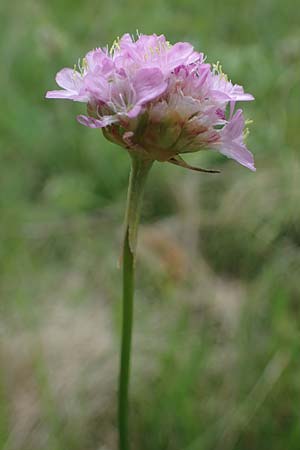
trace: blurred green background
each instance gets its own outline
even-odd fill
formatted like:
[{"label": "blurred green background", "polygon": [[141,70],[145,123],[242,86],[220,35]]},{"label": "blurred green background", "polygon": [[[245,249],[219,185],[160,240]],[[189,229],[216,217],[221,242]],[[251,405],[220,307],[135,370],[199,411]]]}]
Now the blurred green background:
[{"label": "blurred green background", "polygon": [[202,151],[192,158],[200,166],[222,168],[221,176],[192,173],[168,164],[156,164],[148,180],[140,237],[131,397],[132,450],[300,450],[300,165],[299,161],[300,113],[300,9],[297,0],[225,0],[151,0],[109,1],[47,0],[5,1],[0,4],[1,91],[0,128],[0,302],[0,449],[7,450],[116,450],[116,381],[118,366],[121,274],[118,267],[129,164],[127,153],[104,140],[100,131],[85,128],[76,122],[75,115],[84,112],[84,105],[71,102],[44,100],[45,91],[55,88],[54,74],[62,67],[70,67],[91,48],[106,45],[125,32],[164,33],[171,42],[188,40],[207,55],[209,63],[219,60],[233,81],[255,95],[257,101],[244,105],[245,116],[254,120],[247,144],[255,155],[257,170],[255,174],[220,155]]}]

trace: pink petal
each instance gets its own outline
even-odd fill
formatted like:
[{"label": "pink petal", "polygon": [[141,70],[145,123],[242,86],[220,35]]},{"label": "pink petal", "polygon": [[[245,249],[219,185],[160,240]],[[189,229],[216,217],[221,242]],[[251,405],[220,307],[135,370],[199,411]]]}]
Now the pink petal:
[{"label": "pink petal", "polygon": [[51,90],[53,91],[48,91],[45,96],[47,98],[67,99],[74,100],[74,97],[78,94],[74,94],[73,92],[62,90]]},{"label": "pink petal", "polygon": [[142,109],[143,108],[139,105],[135,105],[126,115],[130,118],[134,118],[138,116],[140,113]]},{"label": "pink petal", "polygon": [[222,147],[219,152],[230,158],[235,160],[240,164],[248,168],[253,171],[257,171],[254,165],[254,159],[252,153],[248,150],[244,144],[241,144],[236,142],[231,142],[229,146],[224,148]]},{"label": "pink petal", "polygon": [[179,42],[172,46],[168,52],[168,70],[172,70],[182,64],[189,64],[196,61],[201,55],[194,51],[192,44]]},{"label": "pink petal", "polygon": [[85,88],[88,93],[97,98],[97,100],[100,100],[105,103],[109,100],[110,97],[109,92],[110,87],[109,84],[106,79],[99,74],[94,75],[94,74],[89,73],[91,74],[86,75],[85,80]]},{"label": "pink petal", "polygon": [[249,151],[243,142],[243,131],[245,123],[242,110],[240,108],[235,114],[230,121],[224,127],[220,133],[221,138],[219,150],[220,152],[228,157],[233,159],[253,171],[255,171],[254,160],[252,153]]},{"label": "pink petal", "polygon": [[156,98],[162,94],[167,88],[167,83],[164,79],[163,75],[160,69],[156,68],[143,68],[138,71],[135,75],[133,79],[133,86],[135,90],[137,97],[137,104],[143,104]]},{"label": "pink petal", "polygon": [[55,78],[58,85],[64,89],[69,90],[78,91],[78,82],[74,81],[76,80],[80,80],[81,82],[81,77],[80,73],[75,71],[69,68],[65,68],[63,69],[57,73],[56,78]]},{"label": "pink petal", "polygon": [[242,136],[243,129],[245,124],[244,120],[243,111],[240,109],[236,111],[236,112],[232,118],[226,125],[223,129],[222,132],[223,139],[227,139],[232,140],[236,139]]},{"label": "pink petal", "polygon": [[254,100],[254,96],[250,94],[244,92],[244,90],[242,86],[236,84],[233,87],[230,94],[231,98],[236,101],[250,101]]},{"label": "pink petal", "polygon": [[75,92],[63,90],[54,90],[52,91],[48,91],[45,96],[45,98],[60,99],[66,99],[85,103],[88,101],[88,97],[85,95],[80,95]]},{"label": "pink petal", "polygon": [[227,102],[231,100],[233,100],[231,96],[227,93],[217,89],[211,89],[210,91],[210,95],[215,99],[222,102],[222,101]]}]

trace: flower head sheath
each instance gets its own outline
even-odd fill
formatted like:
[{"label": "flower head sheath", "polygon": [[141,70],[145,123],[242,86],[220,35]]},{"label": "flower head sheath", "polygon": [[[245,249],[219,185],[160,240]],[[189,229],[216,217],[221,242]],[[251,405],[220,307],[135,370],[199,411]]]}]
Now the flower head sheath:
[{"label": "flower head sheath", "polygon": [[152,160],[167,161],[188,167],[179,154],[206,149],[218,151],[248,168],[255,171],[253,157],[244,144],[245,122],[241,108],[234,112],[236,102],[253,100],[253,96],[244,92],[242,86],[232,84],[218,65],[211,66],[205,62],[203,54],[195,51],[191,44],[181,42],[171,45],[163,35],[139,35],[135,41],[128,33],[116,41],[110,50],[98,48],[89,52],[78,69],[66,68],[57,73],[56,82],[63,90],[48,91],[45,97],[67,99],[87,103],[87,115],[78,115],[78,122],[92,128],[102,128],[105,137],[132,152],[137,152]]}]

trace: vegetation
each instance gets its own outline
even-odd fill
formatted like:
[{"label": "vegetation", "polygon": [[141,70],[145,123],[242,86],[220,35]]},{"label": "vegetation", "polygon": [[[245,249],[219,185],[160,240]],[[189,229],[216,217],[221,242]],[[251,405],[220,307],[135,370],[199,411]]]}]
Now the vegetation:
[{"label": "vegetation", "polygon": [[131,397],[133,450],[299,450],[300,435],[299,410],[300,387],[300,191],[299,134],[300,112],[300,11],[295,0],[220,1],[136,0],[103,2],[70,0],[11,2],[0,4],[1,91],[0,130],[0,272],[1,317],[0,322],[0,449],[7,450],[116,450],[116,395],[119,342],[121,276],[118,266],[129,163],[126,152],[104,140],[100,131],[87,129],[76,122],[75,115],[83,112],[81,104],[43,100],[46,91],[55,87],[54,74],[63,66],[69,67],[94,46],[103,46],[125,32],[164,33],[170,41],[187,40],[209,55],[209,62],[220,61],[233,80],[255,95],[256,101],[245,105],[246,114],[254,121],[248,143],[256,158],[256,174],[217,154],[200,152],[189,159],[203,167],[222,168],[222,175],[193,174],[171,165],[155,164],[147,184],[140,240]]}]

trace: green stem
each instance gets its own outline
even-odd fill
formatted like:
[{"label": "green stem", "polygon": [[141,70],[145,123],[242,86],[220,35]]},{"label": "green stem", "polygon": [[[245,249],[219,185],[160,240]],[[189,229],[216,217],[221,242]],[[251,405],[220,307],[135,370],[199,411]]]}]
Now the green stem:
[{"label": "green stem", "polygon": [[143,193],[147,175],[152,165],[152,161],[143,159],[131,154],[132,160],[131,172],[129,182],[125,221],[125,232],[123,248],[123,296],[122,329],[121,352],[120,364],[119,385],[119,450],[129,450],[128,427],[128,398],[130,371],[130,359],[132,335],[133,313],[134,283],[135,261],[135,253],[138,227]]}]

